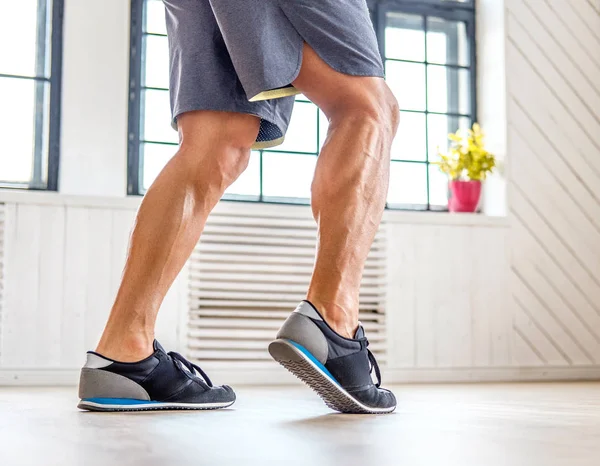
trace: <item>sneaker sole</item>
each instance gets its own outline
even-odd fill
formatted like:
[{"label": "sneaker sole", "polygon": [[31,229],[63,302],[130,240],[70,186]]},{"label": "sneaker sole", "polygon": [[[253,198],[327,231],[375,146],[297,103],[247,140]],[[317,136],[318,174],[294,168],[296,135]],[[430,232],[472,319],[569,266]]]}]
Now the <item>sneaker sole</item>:
[{"label": "sneaker sole", "polygon": [[92,399],[82,399],[76,407],[83,410],[101,412],[123,412],[144,411],[167,410],[213,410],[226,408],[233,405],[234,401],[221,403],[171,403],[129,399],[98,398]]},{"label": "sneaker sole", "polygon": [[389,414],[395,410],[396,406],[388,408],[373,408],[365,405],[351,395],[337,383],[324,367],[318,367],[322,365],[302,346],[289,340],[279,339],[270,343],[268,349],[271,356],[275,360],[319,395],[328,407],[338,412],[352,414]]}]

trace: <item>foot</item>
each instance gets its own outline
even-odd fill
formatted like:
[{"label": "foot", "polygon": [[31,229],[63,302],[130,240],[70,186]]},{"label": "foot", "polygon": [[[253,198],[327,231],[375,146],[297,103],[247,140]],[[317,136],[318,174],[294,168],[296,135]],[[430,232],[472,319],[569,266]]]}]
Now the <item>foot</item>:
[{"label": "foot", "polygon": [[[388,390],[380,388],[381,378],[377,363],[372,353],[367,349],[368,341],[361,325],[352,339],[345,338],[332,330],[312,304],[307,301],[302,301],[280,329],[276,340],[269,345],[269,351],[272,357],[292,373],[310,386],[325,402],[331,409],[344,413],[363,413],[367,414],[390,413],[396,409],[396,397]],[[371,375],[373,368],[378,380],[376,385],[373,381]]]},{"label": "foot", "polygon": [[79,391],[80,400],[78,407],[85,410],[96,411],[138,411],[164,409],[214,409],[227,407],[235,403],[235,394],[229,386],[214,386],[206,374],[196,365],[188,361],[179,354],[174,352],[167,353],[156,340],[153,345],[154,353],[139,362],[119,362],[92,351],[87,353],[87,361],[81,372]]}]

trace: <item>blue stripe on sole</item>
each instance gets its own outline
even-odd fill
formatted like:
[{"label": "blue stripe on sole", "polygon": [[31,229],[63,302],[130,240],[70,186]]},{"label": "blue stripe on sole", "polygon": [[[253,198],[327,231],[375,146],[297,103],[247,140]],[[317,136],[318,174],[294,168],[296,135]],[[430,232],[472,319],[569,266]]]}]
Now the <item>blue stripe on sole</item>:
[{"label": "blue stripe on sole", "polygon": [[136,405],[149,404],[160,403],[156,401],[144,400],[133,399],[117,398],[87,398],[81,400],[85,402],[89,402],[106,405]]},{"label": "blue stripe on sole", "polygon": [[291,344],[300,351],[307,357],[326,375],[334,382],[341,387],[339,383],[322,363],[318,360],[305,348],[301,345],[291,340],[286,339],[285,341]]}]

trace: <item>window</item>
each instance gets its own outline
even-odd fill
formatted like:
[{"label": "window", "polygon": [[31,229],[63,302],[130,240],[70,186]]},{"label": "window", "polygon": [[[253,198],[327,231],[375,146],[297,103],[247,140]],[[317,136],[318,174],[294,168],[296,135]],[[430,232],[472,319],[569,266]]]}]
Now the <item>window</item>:
[{"label": "window", "polygon": [[435,160],[438,149],[447,150],[447,134],[470,126],[476,115],[475,88],[474,11],[473,3],[437,0],[417,4],[400,1],[386,4],[378,9],[377,26],[381,52],[384,59],[387,83],[399,100],[401,111],[401,124],[393,145],[388,207],[421,210],[445,210],[447,203],[447,179],[430,161]]},{"label": "window", "polygon": [[[384,2],[374,1],[369,2],[389,85],[398,98],[401,108],[401,126],[393,146],[388,207],[417,210],[442,210],[446,208],[447,180],[431,163],[438,149],[447,148],[447,134],[461,127],[468,127],[475,118],[475,93],[474,6],[471,1],[430,0],[414,1],[397,0]],[[162,0],[133,0],[129,167],[129,194],[142,194],[175,151],[178,135],[169,127],[168,72],[168,51]],[[226,192],[225,198],[273,202],[308,203],[310,185],[318,154],[327,133],[327,120],[317,107],[300,95],[296,99],[292,120],[284,144],[275,148],[253,152],[248,169]]]},{"label": "window", "polygon": [[63,0],[20,0],[16,2],[4,0],[0,2],[0,48],[0,187],[19,187],[23,188],[57,190],[58,184],[59,132],[60,116],[61,53]]}]

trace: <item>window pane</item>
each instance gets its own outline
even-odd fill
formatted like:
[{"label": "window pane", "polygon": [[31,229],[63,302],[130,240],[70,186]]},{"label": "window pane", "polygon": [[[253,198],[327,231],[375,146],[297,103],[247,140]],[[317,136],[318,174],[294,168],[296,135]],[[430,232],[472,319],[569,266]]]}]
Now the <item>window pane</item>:
[{"label": "window pane", "polygon": [[398,100],[401,109],[410,110],[425,110],[425,65],[399,62],[386,61],[386,80],[389,86]]},{"label": "window pane", "polygon": [[448,198],[448,180],[446,175],[440,171],[438,167],[434,165],[429,165],[429,181],[430,203],[431,205],[441,207],[446,207]]},{"label": "window pane", "polygon": [[[28,76],[36,76],[36,68],[38,6],[38,0],[20,0],[16,1],[4,2],[1,7],[2,11],[0,15],[0,58],[0,73]],[[50,9],[50,1],[46,7]]]},{"label": "window pane", "polygon": [[310,198],[310,189],[317,158],[316,156],[301,154],[283,154],[268,152],[263,152],[263,196],[273,197]]},{"label": "window pane", "polygon": [[153,141],[178,143],[178,133],[171,128],[170,123],[171,117],[169,99],[169,94],[167,91],[145,90],[142,95],[144,112],[143,119],[143,130],[142,135],[143,139]]},{"label": "window pane", "polygon": [[412,15],[394,12],[389,12],[386,16],[385,43],[385,54],[386,58],[401,59],[415,61],[425,61],[425,36],[422,16]]},{"label": "window pane", "polygon": [[145,36],[144,73],[144,85],[148,87],[169,88],[169,82],[168,41],[166,37],[158,36]]},{"label": "window pane", "polygon": [[431,63],[448,64],[465,66],[469,66],[469,53],[466,29],[466,24],[463,22],[450,21],[442,18],[432,17],[427,17],[427,61]]},{"label": "window pane", "polygon": [[392,162],[390,174],[390,185],[388,193],[388,204],[414,204],[423,205],[427,204],[427,184],[426,163],[414,163]]},{"label": "window pane", "polygon": [[315,153],[318,149],[317,132],[317,107],[311,103],[296,102],[294,108],[289,126],[286,134],[284,144],[271,150],[283,150],[293,152],[311,152]]},{"label": "window pane", "polygon": [[426,161],[426,123],[425,114],[421,113],[407,112],[401,112],[399,129],[392,145],[392,159],[413,160]]},{"label": "window pane", "polygon": [[177,150],[177,146],[162,144],[151,144],[147,143],[142,145],[140,155],[143,159],[143,174],[142,185],[144,190],[147,190],[168,161],[174,156]]},{"label": "window pane", "polygon": [[428,117],[428,140],[429,160],[433,161],[437,160],[438,147],[441,152],[447,151],[448,147],[448,134],[455,132],[458,128],[465,129],[470,128],[470,119],[465,117],[452,117],[444,115],[436,115],[430,114]]},{"label": "window pane", "polygon": [[255,196],[258,198],[260,195],[260,152],[256,151],[252,151],[248,167],[240,177],[226,190],[225,194],[236,195]]},{"label": "window pane", "polygon": [[470,97],[469,70],[450,68],[443,66],[428,66],[428,80],[427,89],[428,95],[428,110],[433,112],[470,114]]},{"label": "window pane", "polygon": [[326,139],[329,125],[329,122],[326,115],[320,110],[319,111],[319,151],[320,151]]},{"label": "window pane", "polygon": [[162,0],[148,0],[146,3],[146,26],[145,31],[147,32],[161,34],[166,34],[165,15],[164,5]]},{"label": "window pane", "polygon": [[35,135],[35,92],[36,84],[34,80],[0,78],[0,181],[28,183],[31,179],[33,170],[33,159]]}]

